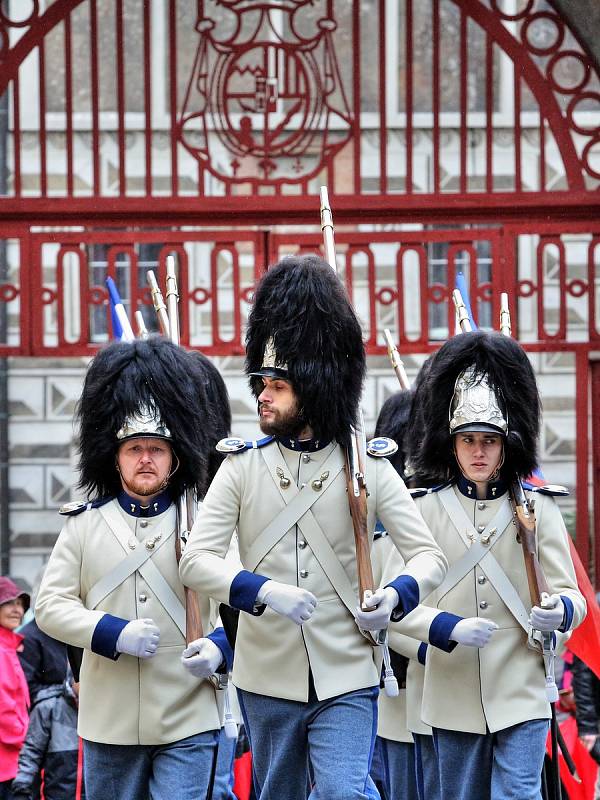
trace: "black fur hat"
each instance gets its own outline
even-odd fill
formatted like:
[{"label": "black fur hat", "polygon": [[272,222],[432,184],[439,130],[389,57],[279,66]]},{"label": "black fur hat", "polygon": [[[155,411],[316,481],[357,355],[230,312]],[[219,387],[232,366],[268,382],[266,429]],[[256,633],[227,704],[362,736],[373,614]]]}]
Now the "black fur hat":
[{"label": "black fur hat", "polygon": [[[478,373],[485,373],[508,421],[508,433],[505,440],[505,457],[502,472],[507,478],[516,472],[523,478],[531,474],[537,465],[537,442],[540,425],[541,407],[534,373],[526,353],[515,340],[498,333],[476,331],[457,335],[443,345],[429,361],[424,379],[415,392],[414,407],[419,410],[418,419],[413,419],[407,436],[408,458],[417,473],[441,481],[457,476],[458,467],[454,456],[452,438],[449,432],[449,410],[458,376],[468,367],[474,366]],[[423,430],[414,431],[417,423]]]},{"label": "black fur hat", "polygon": [[79,487],[85,489],[90,499],[117,494],[122,488],[115,466],[115,457],[119,442],[116,435],[126,418],[133,416],[144,406],[154,406],[171,435],[170,443],[181,464],[168,482],[171,494],[175,499],[187,488],[195,489],[199,497],[203,497],[220,462],[220,457],[215,451],[216,442],[228,434],[230,426],[230,411],[226,388],[217,368],[202,354],[185,350],[160,337],[156,336],[133,342],[114,342],[99,351],[89,366],[77,410],[79,428],[80,476]]},{"label": "black fur hat", "polygon": [[[249,317],[246,338],[246,369],[254,395],[258,397],[262,389],[261,375],[277,375],[289,379],[300,400],[303,418],[313,431],[315,438],[347,444],[351,426],[355,425],[366,368],[366,360],[360,325],[341,282],[330,266],[317,255],[284,258],[263,276],[256,288],[254,303]],[[275,369],[263,370],[265,352],[273,347]]]},{"label": "black fur hat", "polygon": [[398,446],[397,452],[388,458],[403,479],[405,476],[406,456],[404,438],[411,411],[413,395],[412,391],[408,389],[403,389],[388,397],[382,406],[376,422],[375,437],[382,436],[393,439]]}]

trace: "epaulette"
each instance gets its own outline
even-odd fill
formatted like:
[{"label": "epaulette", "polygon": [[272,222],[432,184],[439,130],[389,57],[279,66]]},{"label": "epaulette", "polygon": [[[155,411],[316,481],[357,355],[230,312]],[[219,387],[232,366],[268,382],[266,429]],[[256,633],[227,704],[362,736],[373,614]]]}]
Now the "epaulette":
[{"label": "epaulette", "polygon": [[216,446],[216,450],[221,453],[228,454],[237,454],[252,449],[260,449],[274,440],[274,436],[267,436],[261,439],[248,441],[238,437],[227,437],[219,441]]},{"label": "epaulette", "polygon": [[379,519],[377,519],[375,528],[374,533],[374,542],[381,538],[386,537],[388,534],[386,530],[383,525]]},{"label": "epaulette", "polygon": [[408,489],[413,499],[418,498],[430,494],[435,493],[445,488],[450,485],[451,481],[447,481],[443,483],[436,486],[430,487],[424,487],[414,488]]},{"label": "epaulette", "polygon": [[569,496],[570,492],[565,486],[550,484],[539,486],[530,483],[524,480],[522,483],[523,488],[533,493],[538,493],[543,495],[564,497]]},{"label": "epaulette", "polygon": [[109,502],[114,498],[111,496],[107,496],[90,502],[80,501],[72,501],[62,505],[59,509],[58,513],[62,515],[75,516],[86,510],[100,507]]},{"label": "epaulette", "polygon": [[367,454],[373,457],[389,457],[398,451],[398,446],[395,441],[387,437],[377,437],[370,440],[369,441],[366,448]]}]

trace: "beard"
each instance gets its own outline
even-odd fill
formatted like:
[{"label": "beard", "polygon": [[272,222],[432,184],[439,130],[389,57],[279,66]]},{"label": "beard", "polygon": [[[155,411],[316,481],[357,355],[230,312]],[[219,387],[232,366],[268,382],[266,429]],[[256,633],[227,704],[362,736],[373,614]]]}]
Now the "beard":
[{"label": "beard", "polygon": [[157,477],[152,483],[149,483],[136,480],[135,478],[126,484],[129,489],[138,496],[146,497],[160,493],[167,486],[167,479],[161,479]]},{"label": "beard", "polygon": [[[296,402],[291,408],[284,412],[274,411],[272,419],[266,420],[259,416],[259,426],[262,432],[271,436],[294,439],[303,431],[306,426],[306,422],[300,413],[299,405]],[[259,415],[261,407],[259,403]]]}]

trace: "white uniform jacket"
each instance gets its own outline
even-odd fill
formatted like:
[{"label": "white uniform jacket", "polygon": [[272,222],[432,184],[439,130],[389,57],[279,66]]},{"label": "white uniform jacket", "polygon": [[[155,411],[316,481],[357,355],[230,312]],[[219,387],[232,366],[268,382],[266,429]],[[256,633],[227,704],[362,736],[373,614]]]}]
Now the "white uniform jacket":
[{"label": "white uniform jacket", "polygon": [[[504,484],[490,484],[488,500],[476,500],[474,485],[461,478],[458,484],[417,497],[416,503],[450,563],[449,574],[469,549],[470,542],[482,542],[497,566],[483,559],[451,587],[442,585],[424,604],[445,612],[445,616],[432,616],[432,608],[420,608],[398,626],[403,632],[414,637],[431,637],[431,627],[437,628],[437,640],[447,639],[455,623],[461,618],[480,616],[490,619],[499,626],[489,643],[482,649],[459,646],[450,654],[451,642],[447,648],[429,648],[426,661],[422,716],[424,722],[434,727],[476,733],[494,732],[528,720],[550,717],[550,709],[545,693],[545,675],[541,654],[528,646],[527,635],[509,606],[517,607],[520,601],[526,621],[531,605],[522,548],[518,540]],[[585,615],[585,601],[578,589],[562,517],[554,498],[537,492],[531,496],[535,504],[538,556],[551,592],[560,594],[565,606],[565,617],[560,630],[566,632],[579,625]],[[502,586],[495,587],[498,566],[505,575],[516,596],[516,606]],[[450,517],[447,509],[457,500],[463,511]]]},{"label": "white uniform jacket", "polygon": [[[86,509],[67,518],[51,555],[41,583],[35,610],[39,627],[50,635],[71,645],[84,648],[81,677],[78,730],[81,737],[91,741],[123,745],[161,745],[221,726],[213,685],[189,675],[179,661],[185,645],[184,635],[159,598],[170,596],[180,608],[185,601],[175,555],[175,507],[164,495],[160,496],[151,516],[139,517],[139,505],[123,493],[119,498]],[[151,617],[160,630],[160,641],[156,656],[145,660],[116,652],[116,641],[127,621]],[[133,551],[153,553],[151,558],[90,609],[91,589]],[[208,631],[209,600],[200,597],[203,624]],[[214,640],[225,653],[229,652],[222,630],[214,633]]]},{"label": "white uniform jacket", "polygon": [[[352,614],[358,602],[355,543],[347,499],[343,449],[334,443],[315,449],[320,443],[301,443],[312,451],[299,452],[300,443],[287,440],[287,447],[269,438],[224,460],[204,500],[180,564],[183,583],[247,613],[240,616],[234,659],[233,681],[241,690],[303,702],[308,699],[310,669],[318,699],[324,699],[380,683],[372,647],[358,629]],[[376,517],[380,518],[407,562],[404,574],[392,582],[401,599],[396,614],[408,613],[441,582],[446,570],[446,561],[414,505],[404,484],[386,458],[368,458],[366,467],[368,492],[368,529],[372,540]],[[318,606],[309,622],[300,626],[268,609],[254,607],[258,590],[268,578],[305,588],[317,596]],[[276,522],[303,485],[314,503],[297,522]],[[237,572],[223,560],[236,525],[243,571]]]}]

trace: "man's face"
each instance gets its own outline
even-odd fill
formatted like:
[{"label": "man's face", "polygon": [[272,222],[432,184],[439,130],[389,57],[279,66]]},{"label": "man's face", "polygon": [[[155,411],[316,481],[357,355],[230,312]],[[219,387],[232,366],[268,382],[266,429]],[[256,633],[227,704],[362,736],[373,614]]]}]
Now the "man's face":
[{"label": "man's face", "polygon": [[117,462],[123,487],[128,493],[142,497],[149,497],[157,494],[164,488],[171,469],[172,459],[172,450],[170,444],[164,440],[155,438],[134,438],[123,443],[119,448],[117,454]]},{"label": "man's face", "polygon": [[268,435],[289,437],[294,438],[304,429],[305,423],[300,419],[298,399],[289,381],[276,378],[262,377],[263,389],[258,398],[259,408],[259,424],[262,431]]}]

